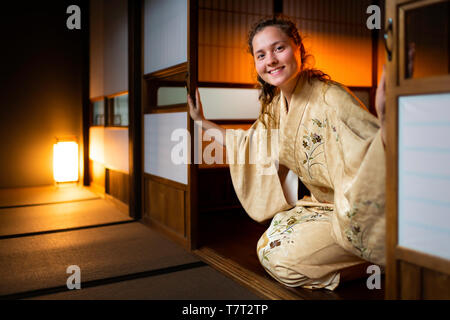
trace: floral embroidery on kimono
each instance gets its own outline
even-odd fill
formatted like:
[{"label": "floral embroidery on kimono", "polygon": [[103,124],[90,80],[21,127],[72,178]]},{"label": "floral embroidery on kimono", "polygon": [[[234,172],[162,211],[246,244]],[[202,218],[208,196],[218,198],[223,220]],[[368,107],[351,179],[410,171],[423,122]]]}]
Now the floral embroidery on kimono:
[{"label": "floral embroidery on kimono", "polygon": [[[322,121],[315,119],[311,119],[313,129],[309,130],[306,126],[303,125],[305,132],[303,136],[303,140],[302,144],[304,149],[305,158],[303,161],[303,165],[307,170],[310,179],[313,179],[311,172],[311,167],[315,165],[324,166],[323,151],[324,138],[321,129],[326,127],[326,120]],[[321,159],[316,159],[321,156],[322,155]],[[317,128],[313,127],[316,126]]]},{"label": "floral embroidery on kimono", "polygon": [[272,221],[270,226],[265,233],[268,239],[265,245],[264,249],[262,249],[261,254],[263,260],[269,261],[269,256],[273,249],[282,245],[288,245],[290,244],[295,245],[295,241],[289,236],[293,233],[295,226],[312,221],[329,221],[328,212],[332,211],[332,209],[325,207],[319,207],[309,208],[297,207],[293,210],[289,211],[289,215],[276,215]]},{"label": "floral embroidery on kimono", "polygon": [[345,212],[350,221],[350,227],[346,228],[345,233],[349,242],[351,242],[354,247],[360,252],[360,256],[366,260],[370,260],[371,252],[366,246],[365,243],[364,231],[358,222],[354,221],[354,217],[360,212],[360,206],[369,207],[367,206],[373,205],[379,209],[380,209],[380,205],[378,203],[368,200],[362,203],[358,203],[353,206],[352,210]]}]

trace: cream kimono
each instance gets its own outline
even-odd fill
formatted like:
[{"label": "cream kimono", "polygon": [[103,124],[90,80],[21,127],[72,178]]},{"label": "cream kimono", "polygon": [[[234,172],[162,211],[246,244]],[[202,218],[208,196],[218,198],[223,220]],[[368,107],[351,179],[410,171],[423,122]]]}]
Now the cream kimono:
[{"label": "cream kimono", "polygon": [[[275,98],[271,106],[272,122],[266,121],[273,130],[268,131],[261,120],[257,120],[250,130],[227,131],[227,154],[234,188],[244,208],[251,218],[259,222],[272,219],[270,226],[262,236],[257,245],[257,254],[264,268],[277,280],[288,286],[300,286],[310,288],[326,288],[332,290],[338,286],[342,270],[368,261],[384,266],[385,226],[385,166],[384,151],[378,119],[369,113],[361,103],[344,87],[332,81],[327,83],[317,80],[310,82],[302,76],[299,80],[291,100],[288,113],[283,95]],[[296,174],[311,193],[311,198],[288,202],[277,172],[278,161]],[[269,133],[269,154],[266,150],[262,132]],[[278,150],[274,146],[273,141],[278,141]]]}]

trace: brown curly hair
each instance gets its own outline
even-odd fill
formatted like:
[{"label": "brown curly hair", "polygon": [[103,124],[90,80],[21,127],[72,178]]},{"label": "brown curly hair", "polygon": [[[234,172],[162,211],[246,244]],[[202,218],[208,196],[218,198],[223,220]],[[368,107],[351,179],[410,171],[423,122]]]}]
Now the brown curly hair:
[{"label": "brown curly hair", "polygon": [[[302,63],[301,72],[305,74],[310,82],[314,79],[317,79],[325,82],[332,79],[328,75],[321,71],[313,68],[307,68],[305,63],[311,55],[307,54],[303,44],[302,39],[294,22],[287,17],[282,15],[276,15],[269,18],[264,18],[255,23],[251,28],[248,34],[248,51],[253,57],[253,43],[252,43],[254,36],[268,26],[274,26],[278,28],[282,31],[299,47],[301,63]],[[261,90],[259,97],[262,106],[261,115],[262,117],[264,114],[271,115],[268,109],[275,96],[279,93],[279,89],[276,87],[266,82],[258,75],[257,78],[258,84]]]}]

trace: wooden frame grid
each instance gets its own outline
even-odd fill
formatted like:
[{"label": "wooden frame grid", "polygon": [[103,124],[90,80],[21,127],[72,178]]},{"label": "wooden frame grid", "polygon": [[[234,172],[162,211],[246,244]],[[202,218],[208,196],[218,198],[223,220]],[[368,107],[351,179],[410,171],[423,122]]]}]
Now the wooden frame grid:
[{"label": "wooden frame grid", "polygon": [[[421,299],[423,295],[422,288],[424,279],[421,275],[428,270],[438,271],[443,274],[450,275],[450,261],[445,259],[402,247],[398,245],[398,175],[399,171],[398,164],[398,98],[402,96],[428,94],[448,92],[450,87],[450,75],[416,79],[405,79],[405,56],[404,52],[405,34],[404,25],[405,11],[424,6],[449,0],[386,0],[386,25],[389,18],[393,20],[393,27],[392,42],[394,46],[392,53],[392,60],[387,64],[386,87],[386,128],[387,132],[386,153],[386,299]],[[416,278],[405,279],[404,274],[410,274]],[[406,292],[417,292],[413,294]]]}]

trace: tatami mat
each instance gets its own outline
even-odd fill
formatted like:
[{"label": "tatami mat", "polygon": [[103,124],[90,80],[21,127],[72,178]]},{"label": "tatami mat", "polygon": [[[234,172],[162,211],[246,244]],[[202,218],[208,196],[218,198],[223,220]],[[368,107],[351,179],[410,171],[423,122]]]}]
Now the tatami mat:
[{"label": "tatami mat", "polygon": [[26,188],[22,188],[0,189],[0,207],[6,207],[25,206],[45,204],[72,201],[92,199],[96,199],[100,198],[98,195],[86,188],[75,184],[70,184],[66,185],[62,184],[57,186],[56,185]]},{"label": "tatami mat", "polygon": [[18,238],[0,240],[0,295],[4,295],[52,287],[65,286],[69,276],[66,272],[68,266],[75,265],[80,267],[82,281],[87,281],[152,270],[199,261],[196,257],[149,228],[138,222],[98,228],[63,232]]},{"label": "tatami mat", "polygon": [[56,299],[60,300],[73,299],[78,299],[89,300],[93,299],[124,300],[142,300],[159,299],[170,300],[174,299],[181,300],[235,300],[239,299],[252,300],[258,300],[260,298],[230,279],[208,266],[150,277],[94,287],[67,291],[38,297],[34,299]]},{"label": "tatami mat", "polygon": [[96,200],[90,200],[64,203],[35,206],[17,207],[5,209],[0,209],[0,237],[28,233],[49,231],[54,230],[75,228],[122,221],[127,221],[132,220],[128,215],[121,211],[111,202],[104,199],[98,199]]}]

